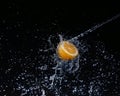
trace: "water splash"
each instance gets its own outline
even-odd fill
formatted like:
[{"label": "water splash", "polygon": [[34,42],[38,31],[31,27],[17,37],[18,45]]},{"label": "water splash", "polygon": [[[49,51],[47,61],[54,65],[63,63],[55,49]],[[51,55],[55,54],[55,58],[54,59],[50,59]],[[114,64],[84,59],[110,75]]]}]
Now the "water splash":
[{"label": "water splash", "polygon": [[[76,46],[79,50],[79,56],[73,60],[69,61],[64,61],[59,58],[55,52],[56,52],[56,48],[55,44],[51,41],[52,35],[48,40],[50,47],[51,48],[48,48],[44,46],[36,52],[35,50],[30,51],[32,55],[33,54],[36,54],[35,57],[31,56],[24,56],[26,55],[24,53],[20,52],[16,53],[12,52],[10,52],[10,56],[11,56],[8,62],[9,62],[10,68],[6,70],[6,76],[13,72],[13,65],[16,69],[15,65],[18,64],[20,65],[20,69],[21,69],[20,73],[17,73],[17,76],[10,80],[8,80],[8,83],[12,83],[13,88],[11,92],[21,95],[21,96],[30,95],[30,96],[37,95],[42,96],[40,95],[47,96],[63,96],[61,95],[68,96],[72,95],[75,96],[94,96],[92,95],[99,96],[103,96],[105,95],[104,91],[106,92],[105,88],[110,85],[111,82],[113,85],[117,85],[119,82],[119,76],[117,72],[118,67],[120,64],[115,58],[113,54],[109,54],[106,50],[104,44],[99,41],[100,40],[97,41],[91,40],[91,43],[88,43],[89,39],[81,39],[79,40],[80,37],[82,37],[108,23],[118,18],[120,15],[117,15],[106,21],[91,28],[77,36],[70,39],[68,40],[71,42],[76,45]],[[5,93],[6,93],[8,86],[5,86],[5,85],[3,81],[3,85],[0,86],[0,92]],[[65,39],[60,34],[59,37],[59,41],[61,41]],[[114,90],[118,90],[115,86],[113,92],[117,94]],[[115,79],[115,82],[111,81]],[[47,93],[51,93],[53,95],[51,95]],[[108,71],[105,73],[106,69]]]},{"label": "water splash", "polygon": [[[76,36],[68,40],[69,41],[75,44],[78,49],[79,49],[80,55],[76,58],[74,60],[68,61],[64,61],[60,59],[59,58],[56,53],[54,56],[54,61],[57,65],[53,68],[55,70],[55,74],[51,76],[52,84],[51,83],[52,87],[53,88],[57,88],[56,83],[57,85],[56,81],[59,80],[59,82],[59,84],[61,84],[60,82],[62,82],[62,80],[63,80],[66,73],[68,74],[72,74],[79,70],[80,66],[82,66],[82,64],[80,64],[81,57],[82,59],[83,58],[84,57],[84,60],[87,61],[85,57],[84,56],[83,57],[82,56],[83,55],[85,54],[84,53],[88,52],[88,47],[85,46],[88,46],[88,44],[86,45],[84,41],[82,43],[82,39],[81,41],[77,39],[79,39],[79,38],[84,36],[91,32],[92,32],[97,29],[110,22],[118,18],[119,16],[120,18],[120,14],[117,15],[109,19],[102,23],[96,25],[87,30],[79,35]],[[95,85],[95,84],[89,86],[88,94],[91,96],[97,94],[95,95],[102,96],[99,94],[102,94],[101,88],[100,87]],[[78,89],[75,87],[77,89],[75,89],[73,90],[73,93],[80,91],[79,89]],[[60,35],[59,34],[60,40],[61,42],[63,39],[64,38]],[[85,94],[81,92],[81,95],[83,95]],[[105,50],[101,51],[103,52],[104,51],[105,53]],[[58,91],[56,92],[60,94]],[[93,59],[92,63],[94,61]],[[59,90],[61,88],[60,86]],[[95,60],[97,60],[96,58]],[[77,90],[76,92],[75,90]],[[60,96],[59,94],[58,96]]]}]

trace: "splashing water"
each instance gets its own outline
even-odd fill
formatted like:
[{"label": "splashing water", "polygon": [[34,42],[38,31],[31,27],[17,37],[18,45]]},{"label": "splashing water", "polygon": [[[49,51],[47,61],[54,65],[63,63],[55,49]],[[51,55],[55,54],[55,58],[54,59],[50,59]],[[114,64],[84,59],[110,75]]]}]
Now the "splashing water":
[{"label": "splashing water", "polygon": [[[82,43],[78,41],[80,40],[76,40],[84,36],[85,35],[86,35],[91,32],[92,32],[97,29],[110,22],[118,18],[119,16],[120,18],[120,14],[116,14],[118,15],[114,16],[111,18],[102,23],[96,25],[87,30],[79,35],[72,38],[66,41],[69,41],[75,44],[79,50],[81,55],[88,50],[86,49],[84,49],[82,45],[83,44],[79,44]],[[80,56],[79,55],[76,59],[69,61],[63,61],[58,58],[59,57],[55,55],[54,58],[55,58],[55,62],[57,62],[56,69],[57,71],[59,69],[61,72],[60,73],[64,72],[62,71],[64,70],[70,72],[68,73],[73,73],[79,69],[79,60]],[[64,40],[63,39],[61,35],[59,35],[60,39],[60,42]],[[50,44],[53,44],[51,42],[50,40]],[[76,68],[73,68],[74,67]]]},{"label": "splashing water", "polygon": [[[120,14],[119,14],[100,24],[96,25],[84,32],[70,39],[67,40],[71,42],[78,48],[80,54],[78,57],[73,60],[68,61],[64,61],[59,58],[56,53],[56,45],[51,41],[52,36],[49,37],[48,41],[50,45],[50,48],[42,49],[40,49],[35,53],[37,51],[31,50],[31,54],[36,54],[36,56],[36,57],[25,56],[24,58],[20,59],[16,59],[16,55],[20,55],[22,53],[15,53],[15,56],[9,61],[11,65],[12,66],[12,59],[17,62],[13,62],[20,64],[22,72],[17,75],[11,82],[13,82],[14,80],[13,86],[13,90],[12,92],[16,91],[18,92],[20,96],[24,96],[28,95],[32,96],[36,95],[41,96],[89,96],[104,96],[104,92],[107,85],[109,86],[110,82],[114,85],[118,83],[119,81],[116,69],[119,66],[120,62],[115,59],[114,55],[107,52],[104,45],[101,41],[97,40],[91,40],[91,42],[89,42],[89,38],[87,39],[81,39],[79,38],[83,37],[89,33],[90,33],[104,25],[116,19],[120,16]],[[59,35],[59,41],[66,39],[61,36],[63,35]],[[8,73],[11,72],[12,68],[11,66],[11,69],[7,70],[6,69],[6,74],[10,74]],[[0,87],[1,89],[6,88],[6,90],[8,86],[4,86]],[[119,91],[115,86],[113,91],[117,90]],[[111,81],[115,79],[115,84]],[[32,73],[31,70],[35,70]],[[108,71],[105,73],[106,69]]]},{"label": "splashing water", "polygon": [[[59,58],[55,52],[53,56],[53,61],[55,65],[52,68],[53,71],[54,69],[54,73],[47,77],[46,75],[42,82],[44,82],[44,83],[40,85],[43,86],[48,89],[54,91],[56,96],[60,96],[68,93],[65,93],[62,89],[64,85],[65,82],[70,82],[66,79],[66,77],[67,75],[72,74],[70,75],[77,73],[78,71],[80,72],[84,69],[81,68],[86,65],[87,62],[92,63],[96,63],[92,65],[95,66],[93,67],[98,66],[96,62],[98,62],[100,60],[91,56],[87,55],[88,53],[89,55],[90,51],[89,45],[91,48],[91,44],[88,44],[84,41],[86,40],[79,40],[79,38],[80,38],[95,30],[99,28],[105,24],[106,24],[116,19],[120,16],[120,14],[119,14],[100,24],[96,25],[84,32],[79,35],[68,40],[69,41],[73,43],[78,48],[80,55],[76,58],[73,60],[68,61],[64,61]],[[86,85],[82,82],[80,86],[72,87],[72,89],[72,94],[76,95],[74,94],[82,95],[82,96],[87,94],[88,93],[89,95],[90,96],[95,95],[100,96],[100,93],[101,95],[103,91],[102,91],[100,86],[101,86],[102,83],[99,85],[97,81],[93,81],[89,82],[88,92],[87,92],[85,91]],[[52,47],[49,49],[44,50],[40,50],[40,51],[45,52],[49,52],[51,50],[56,50],[56,48],[52,41],[51,40],[52,37],[51,36],[48,40],[49,43]],[[45,96],[45,90],[43,87],[41,91],[43,95],[41,96]],[[63,41],[65,39],[60,35],[59,34],[60,41]],[[81,75],[82,77],[82,74],[84,75],[87,73],[84,73],[80,74],[79,72],[78,78]],[[40,68],[43,70],[47,70],[47,68],[42,68],[44,67]],[[98,43],[100,44],[95,47],[101,46],[102,44]],[[101,51],[95,52],[99,54],[100,54]],[[77,82],[81,82],[77,77],[78,81],[74,81]],[[65,86],[67,86],[71,87],[72,86],[69,86],[69,83]],[[103,51],[101,52],[105,51],[103,46]],[[90,62],[88,58],[90,58],[91,61]],[[96,78],[100,78],[98,77],[93,77]],[[102,61],[100,64],[102,65]],[[34,90],[34,86],[33,89],[31,90]],[[81,88],[78,87],[82,86],[81,87]],[[101,75],[102,77],[102,72]],[[103,81],[98,81],[101,82]],[[99,47],[98,49],[100,49]],[[71,88],[67,88],[69,89]],[[66,96],[68,96],[67,94]]]},{"label": "splashing water", "polygon": [[[57,55],[58,54],[54,54],[54,61],[57,65],[53,68],[55,70],[55,74],[49,77],[52,78],[49,80],[52,80],[51,87],[57,88],[56,87],[55,85],[57,84],[56,81],[59,80],[59,82],[61,85],[60,81],[61,83],[64,78],[65,74],[71,74],[75,73],[79,68],[80,71],[80,59],[84,53],[88,52],[88,47],[85,43],[85,42],[81,40],[80,42],[78,39],[86,35],[91,32],[92,32],[97,29],[110,22],[118,18],[119,16],[120,18],[120,14],[119,14],[115,16],[110,19],[109,19],[106,21],[100,24],[96,25],[92,27],[86,31],[77,36],[74,37],[68,40],[69,41],[76,45],[77,48],[79,49],[80,55],[76,58],[74,60],[66,61],[61,60]],[[88,92],[90,96],[92,96],[91,94],[95,94],[95,91],[94,93],[92,92],[93,90],[93,85],[91,86],[90,84],[89,88],[90,86],[90,90]],[[64,40],[63,39],[61,35],[59,35],[60,39],[60,42]],[[86,61],[86,58],[83,59]],[[97,93],[98,96],[100,93]],[[52,44],[51,42],[50,40],[50,44]],[[56,50],[55,47],[54,50]],[[59,94],[58,90],[57,91]]]}]

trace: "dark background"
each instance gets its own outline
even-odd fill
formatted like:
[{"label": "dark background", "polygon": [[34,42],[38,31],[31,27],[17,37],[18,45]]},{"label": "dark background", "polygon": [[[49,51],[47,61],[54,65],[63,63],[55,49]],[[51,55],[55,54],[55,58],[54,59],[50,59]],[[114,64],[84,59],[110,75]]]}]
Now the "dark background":
[{"label": "dark background", "polygon": [[[32,2],[16,1],[12,2],[8,1],[10,2],[4,2],[0,3],[0,26],[1,24],[0,30],[6,31],[5,32],[6,36],[11,44],[7,47],[13,46],[16,47],[20,47],[25,35],[30,34],[29,36],[25,36],[27,37],[26,42],[23,46],[31,46],[31,43],[34,45],[35,44],[33,40],[30,44],[28,43],[31,39],[30,35],[34,34],[39,35],[48,36],[51,34],[55,34],[55,35],[62,32],[62,33],[66,35],[75,36],[81,32],[82,32],[88,29],[92,26],[96,24],[100,23],[106,20],[119,13],[120,11],[119,7],[119,3],[115,2],[111,2],[107,3],[100,2],[88,3],[90,2],[82,3],[72,3],[74,4],[60,2],[53,4],[52,3]],[[113,21],[110,23],[105,25],[97,30],[96,31],[100,33],[103,40],[108,46],[116,49],[119,50],[119,44],[115,43],[119,41],[119,23],[120,18],[116,19],[118,20]],[[18,22],[23,23],[21,27],[19,28],[12,28],[9,30],[6,29],[6,26],[11,27],[15,26]],[[36,24],[37,24],[37,29],[39,26],[40,30],[40,33],[33,33],[34,28],[32,27]],[[19,34],[24,35],[22,39],[17,39],[16,40],[15,35]]]},{"label": "dark background", "polygon": [[[1,90],[2,90],[6,89],[7,91],[2,93],[7,92],[16,96],[20,96],[19,95],[14,95],[18,93],[13,91],[13,86],[15,87],[16,86],[11,84],[16,84],[15,78],[26,69],[28,72],[32,72],[36,65],[31,66],[26,65],[34,61],[34,57],[38,57],[34,51],[38,48],[48,48],[47,43],[48,45],[47,40],[51,34],[52,35],[58,38],[58,34],[62,34],[65,37],[70,38],[68,37],[73,37],[90,28],[90,27],[100,23],[120,13],[119,3],[115,2],[111,2],[107,3],[103,2],[94,2],[76,3],[76,4],[72,2],[70,3],[60,2],[56,3],[48,2],[43,3],[41,2],[29,1],[29,2],[21,0],[22,1],[16,1],[0,2],[0,67],[1,65],[0,72],[0,80]],[[108,50],[111,50],[118,55],[120,51],[119,41],[120,41],[119,33],[120,31],[120,18],[117,19],[109,23],[94,31],[94,32],[87,35],[85,37],[89,36],[90,39],[95,38],[96,34],[100,34],[99,38],[105,45]],[[53,39],[53,43],[57,44],[59,40],[54,40],[54,37]],[[26,55],[30,55],[28,59],[23,59]],[[5,73],[8,68],[11,68],[10,72]],[[110,93],[112,90],[112,88],[108,88],[110,86],[107,86],[107,87]],[[10,64],[15,63],[13,62],[17,62],[17,64],[11,66]],[[19,65],[18,61],[19,57],[21,60]],[[83,74],[83,78],[87,79],[87,74],[85,77]],[[9,88],[3,87],[7,84]],[[35,61],[37,61],[41,58],[37,58],[37,60]],[[119,89],[117,86],[117,93]],[[88,65],[88,69],[90,69]],[[114,94],[110,96],[114,96]],[[116,59],[119,60],[119,58]],[[29,59],[30,58],[31,62]],[[25,62],[25,67],[24,65]],[[7,95],[10,96],[12,95]]]}]

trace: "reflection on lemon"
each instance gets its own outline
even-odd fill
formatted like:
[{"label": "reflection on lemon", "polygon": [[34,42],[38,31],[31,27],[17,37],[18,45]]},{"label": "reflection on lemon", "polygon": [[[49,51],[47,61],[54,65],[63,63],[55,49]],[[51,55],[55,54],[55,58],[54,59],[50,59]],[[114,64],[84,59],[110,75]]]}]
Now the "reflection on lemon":
[{"label": "reflection on lemon", "polygon": [[62,41],[58,44],[57,48],[57,52],[59,57],[64,60],[71,60],[75,58],[78,54],[78,49],[75,47],[76,46],[68,41]]}]

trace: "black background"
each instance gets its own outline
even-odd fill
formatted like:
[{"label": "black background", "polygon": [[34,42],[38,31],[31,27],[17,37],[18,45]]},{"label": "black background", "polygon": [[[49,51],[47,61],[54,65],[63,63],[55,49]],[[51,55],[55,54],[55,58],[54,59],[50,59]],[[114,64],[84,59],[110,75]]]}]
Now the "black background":
[{"label": "black background", "polygon": [[[92,26],[96,24],[100,23],[114,16],[119,13],[119,3],[115,2],[111,2],[107,3],[100,2],[88,3],[90,2],[82,3],[72,3],[74,4],[68,3],[63,2],[65,3],[60,2],[53,4],[52,3],[52,2],[45,3],[41,2],[34,2],[16,1],[12,2],[8,1],[10,2],[4,2],[0,3],[0,17],[1,25],[0,29],[6,31],[6,26],[11,26],[16,24],[16,22],[22,22],[23,24],[23,28],[17,29],[18,28],[14,29],[8,30],[10,32],[6,32],[6,36],[8,37],[9,43],[10,41],[13,45],[10,46],[20,47],[21,42],[24,42],[20,40],[16,40],[15,36],[17,33],[18,31],[18,34],[27,34],[28,30],[30,33],[31,34],[35,34],[31,32],[33,31],[33,25],[38,24],[39,28],[42,30],[41,33],[37,33],[40,35],[43,34],[43,36],[48,36],[51,34],[57,34],[62,32],[66,34],[67,35],[75,36],[81,32],[82,32],[88,29]],[[118,19],[110,23],[105,25],[101,28],[95,31],[100,32],[103,41],[110,47],[112,47],[118,50],[119,50],[119,44],[115,43],[119,41],[119,22],[120,18],[118,18]],[[29,38],[26,40],[26,44],[24,46],[30,45],[29,42],[30,37],[29,36],[25,36]],[[5,24],[1,24],[5,21],[4,20],[8,21]],[[102,32],[99,31],[101,31],[102,28]],[[34,45],[34,40],[33,43]]]},{"label": "black background", "polygon": [[[42,48],[43,47],[39,45],[48,44],[44,41],[43,43],[42,38],[43,38],[47,40],[50,35],[58,36],[58,34],[62,34],[67,37],[73,37],[90,28],[90,27],[100,23],[120,13],[119,4],[120,3],[114,2],[109,3],[101,2],[102,3],[97,2],[91,3],[87,2],[83,3],[78,2],[80,3],[73,4],[73,2],[69,3],[61,2],[56,3],[48,2],[46,1],[45,3],[32,1],[27,2],[20,0],[22,1],[15,1],[1,2],[0,5],[0,37],[1,35],[0,44],[0,58],[1,66],[2,66],[0,70],[1,77],[1,81],[0,85],[3,82],[9,83],[11,83],[6,80],[6,78],[12,80],[11,78],[15,77],[20,73],[22,69],[19,69],[19,65],[13,67],[14,74],[10,73],[6,75],[5,76],[4,71],[9,67],[7,64],[10,57],[9,56],[9,52],[10,50],[15,51],[19,51],[23,53],[20,57],[24,57],[25,54],[29,54],[30,51],[38,48]],[[107,24],[96,30],[92,33],[88,34],[91,38],[95,36],[99,33],[101,41],[103,41],[107,49],[113,50],[116,54],[119,54],[120,50],[119,42],[120,40],[119,34],[120,30],[120,18],[117,19]],[[58,41],[53,40],[53,43],[56,43]],[[15,57],[15,54],[13,54],[13,57]],[[34,53],[33,57],[33,59],[35,55]],[[17,66],[18,70],[16,68]]]}]

